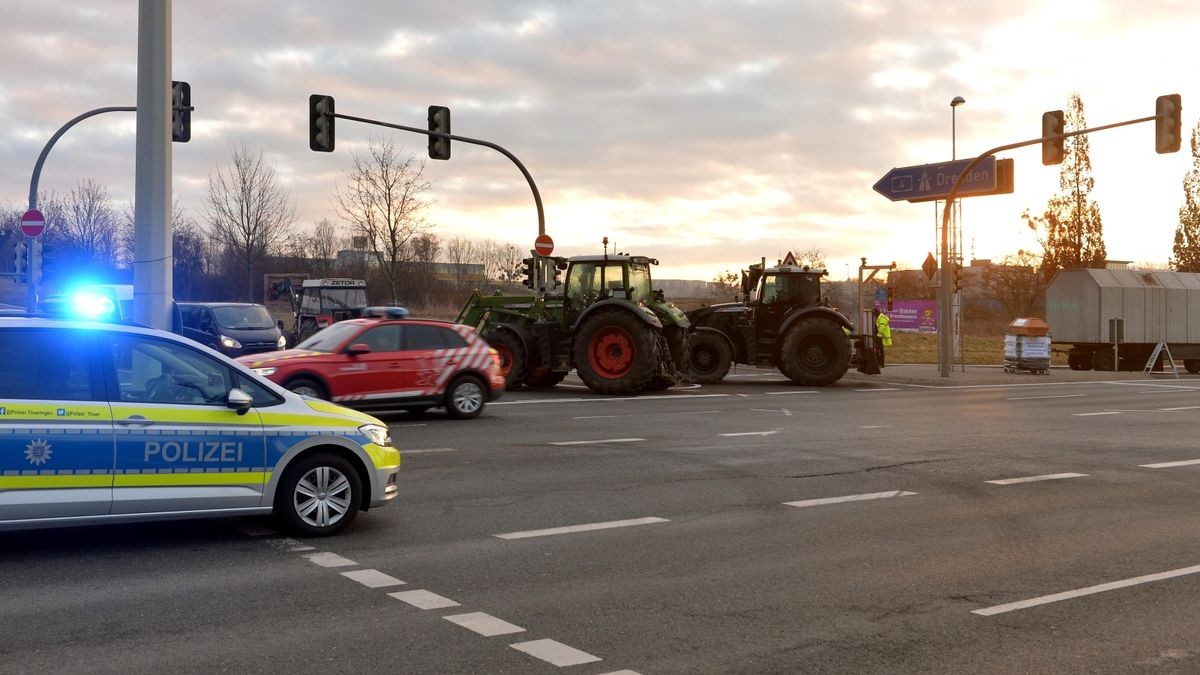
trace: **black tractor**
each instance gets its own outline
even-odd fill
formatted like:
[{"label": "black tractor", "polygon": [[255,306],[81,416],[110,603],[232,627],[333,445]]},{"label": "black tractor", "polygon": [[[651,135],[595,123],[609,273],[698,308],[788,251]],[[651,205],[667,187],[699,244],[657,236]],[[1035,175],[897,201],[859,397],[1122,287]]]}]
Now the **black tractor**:
[{"label": "black tractor", "polygon": [[821,279],[828,272],[807,266],[785,265],[768,268],[759,264],[742,273],[742,302],[706,306],[687,313],[692,329],[690,344],[692,376],[696,383],[717,384],[727,375],[732,363],[774,366],[795,383],[810,386],[825,386],[837,382],[846,372],[850,363],[852,324],[844,315],[832,308],[822,294]]}]

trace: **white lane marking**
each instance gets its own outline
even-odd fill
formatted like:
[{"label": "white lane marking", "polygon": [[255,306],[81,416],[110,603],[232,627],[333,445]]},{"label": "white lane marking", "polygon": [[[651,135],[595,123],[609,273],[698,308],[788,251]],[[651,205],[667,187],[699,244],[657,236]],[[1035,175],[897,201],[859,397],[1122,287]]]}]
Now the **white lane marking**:
[{"label": "white lane marking", "polygon": [[506,533],[493,535],[498,538],[510,540],[581,532],[671,522],[667,519],[656,517],[646,517],[644,518],[630,519],[544,529]]},{"label": "white lane marking", "polygon": [[404,428],[423,427],[428,425],[425,423],[416,423],[412,424],[388,425],[390,426],[400,428]]},{"label": "white lane marking", "polygon": [[573,418],[578,420],[587,419],[600,419],[611,418],[624,417],[621,415],[595,415],[593,416],[577,416]]},{"label": "white lane marking", "polygon": [[531,641],[511,644],[510,647],[558,667],[564,667],[599,662],[600,658],[551,639],[542,639]]},{"label": "white lane marking", "polygon": [[233,529],[244,535],[252,537],[261,537],[280,534],[276,530],[251,523],[241,522],[232,525]]},{"label": "white lane marking", "polygon": [[273,547],[288,552],[299,552],[316,550],[316,547],[291,538],[279,538],[277,539],[269,539],[265,541]]},{"label": "white lane marking", "polygon": [[725,437],[756,436],[766,436],[773,435],[781,431],[781,428],[769,431],[744,432],[728,433],[723,433],[718,435]]},{"label": "white lane marking", "polygon": [[1007,399],[1011,401],[1024,400],[1033,400],[1056,399],[1062,398],[1085,397],[1087,394],[1068,394],[1064,395],[1035,396],[1021,397],[1011,397]]},{"label": "white lane marking", "polygon": [[858,428],[865,429],[878,429],[889,428],[889,425],[863,425]]},{"label": "white lane marking", "polygon": [[781,413],[787,416],[793,416],[789,409],[750,409],[751,411],[762,412],[777,413]]},{"label": "white lane marking", "polygon": [[1192,390],[1190,391],[1200,390],[1200,387],[1188,386],[1189,385],[1162,384],[1133,381],[1115,381],[1107,383],[1112,384],[1127,385],[1151,387],[1158,387],[1179,390]]},{"label": "white lane marking", "polygon": [[525,629],[482,612],[472,612],[472,613],[444,616],[444,619],[486,637],[524,632]]},{"label": "white lane marking", "polygon": [[1200,565],[1189,567],[1102,584],[1088,587],[980,609],[971,611],[982,616],[989,616],[1075,598],[1107,591],[1193,574],[1200,572]]},{"label": "white lane marking", "polygon": [[994,480],[985,481],[986,483],[998,485],[1009,485],[1043,481],[1083,477],[1087,477],[1087,474],[1075,473],[1060,473],[1053,474]]},{"label": "white lane marking", "polygon": [[1166,412],[1173,412],[1180,411],[1195,410],[1200,409],[1200,406],[1185,406],[1187,407],[1164,408],[1158,409],[1159,411]]},{"label": "white lane marking", "polygon": [[782,395],[805,394],[816,394],[820,392],[813,390],[804,390],[802,391],[788,391],[768,392],[764,395]]},{"label": "white lane marking", "polygon": [[428,449],[401,450],[401,455],[426,454],[452,452],[458,451],[458,448],[426,448]]},{"label": "white lane marking", "polygon": [[613,671],[606,673],[600,675],[642,675],[636,671],[625,669],[618,671]]},{"label": "white lane marking", "polygon": [[861,388],[859,389],[855,389],[856,392],[877,392],[896,391],[900,391],[900,388]]},{"label": "white lane marking", "polygon": [[711,410],[707,411],[691,411],[672,413],[671,414],[683,415],[687,415],[712,414],[718,414],[722,412],[718,410]]},{"label": "white lane marking", "polygon": [[402,601],[408,604],[423,610],[438,609],[460,606],[460,603],[423,589],[416,590],[388,593],[389,596]]},{"label": "white lane marking", "polygon": [[1193,460],[1189,460],[1165,462],[1139,465],[1140,467],[1147,468],[1171,468],[1176,467],[1197,465],[1200,464],[1200,459],[1195,459]]},{"label": "white lane marking", "polygon": [[342,575],[369,588],[381,588],[390,586],[405,585],[405,582],[374,569],[363,569],[358,570],[343,572]]},{"label": "white lane marking", "polygon": [[615,438],[613,439],[583,440],[575,441],[550,442],[549,445],[560,446],[587,445],[611,443],[641,442],[647,440],[643,438]]},{"label": "white lane marking", "polygon": [[1104,412],[1080,413],[1073,415],[1076,416],[1093,416],[1112,415],[1116,415],[1121,413],[1118,411],[1106,411]]},{"label": "white lane marking", "polygon": [[303,556],[311,562],[322,567],[337,567],[354,566],[359,564],[332,552],[318,552],[320,553],[307,554]]},{"label": "white lane marking", "polygon": [[873,500],[916,495],[917,493],[913,492],[896,490],[884,492],[853,495],[788,502],[783,503],[786,505],[800,508],[847,502]]},{"label": "white lane marking", "polygon": [[666,395],[635,397],[604,397],[541,399],[498,401],[488,403],[489,406],[519,405],[565,403],[588,402],[617,402],[652,399],[656,400],[673,399],[688,399],[729,397],[729,394],[680,394],[676,395]]}]

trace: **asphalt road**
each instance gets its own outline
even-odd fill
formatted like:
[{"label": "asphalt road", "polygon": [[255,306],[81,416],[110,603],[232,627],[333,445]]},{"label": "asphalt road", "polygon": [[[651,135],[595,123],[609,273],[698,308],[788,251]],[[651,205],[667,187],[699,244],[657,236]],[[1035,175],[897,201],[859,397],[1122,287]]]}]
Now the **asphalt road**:
[{"label": "asphalt road", "polygon": [[742,369],[724,385],[680,388],[642,397],[598,397],[573,380],[548,392],[510,391],[475,421],[455,422],[439,412],[387,418],[405,455],[399,501],[364,515],[345,535],[301,542],[273,533],[267,520],[225,520],[0,534],[0,672],[294,671],[299,672],[479,673],[1110,672],[1195,672],[1200,666],[1194,608],[1200,600],[1200,521],[1195,512],[1200,470],[1200,379],[1066,383],[1029,379],[1014,386],[935,388],[847,381],[827,389],[794,387],[775,372]]}]

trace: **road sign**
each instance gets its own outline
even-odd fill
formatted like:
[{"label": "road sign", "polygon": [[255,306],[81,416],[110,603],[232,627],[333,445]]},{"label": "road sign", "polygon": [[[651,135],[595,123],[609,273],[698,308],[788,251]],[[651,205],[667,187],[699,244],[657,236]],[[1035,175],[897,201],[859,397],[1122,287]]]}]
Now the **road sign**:
[{"label": "road sign", "polygon": [[540,234],[535,241],[535,250],[538,255],[543,256],[549,256],[553,253],[554,245],[552,238],[546,234]]},{"label": "road sign", "polygon": [[43,213],[36,209],[30,209],[23,214],[21,220],[21,228],[23,233],[28,237],[36,237],[42,234],[45,224],[45,219]]},{"label": "road sign", "polygon": [[926,258],[922,264],[922,268],[928,280],[932,281],[937,270],[937,263],[932,253],[928,253]]},{"label": "road sign", "polygon": [[[893,201],[921,202],[947,198],[957,177],[973,160],[968,159],[936,164],[929,164],[894,168],[882,177],[873,187],[875,191]],[[996,157],[990,156],[978,163],[964,179],[958,190],[958,196],[995,194],[997,189]]]}]

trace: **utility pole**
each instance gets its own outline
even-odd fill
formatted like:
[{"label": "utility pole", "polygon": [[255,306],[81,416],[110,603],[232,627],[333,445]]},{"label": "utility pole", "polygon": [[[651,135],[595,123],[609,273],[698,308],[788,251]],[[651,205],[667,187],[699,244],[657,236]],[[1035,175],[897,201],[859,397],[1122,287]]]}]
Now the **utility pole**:
[{"label": "utility pole", "polygon": [[134,316],[137,321],[159,329],[170,329],[170,309],[173,297],[172,278],[172,127],[171,32],[172,0],[139,0],[138,42],[136,157],[134,223]]}]

